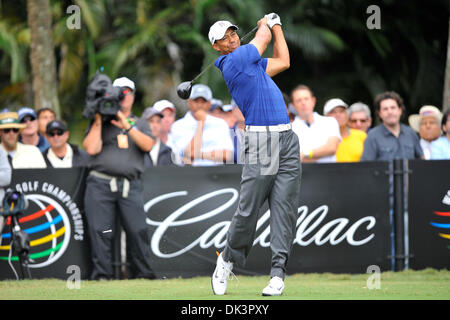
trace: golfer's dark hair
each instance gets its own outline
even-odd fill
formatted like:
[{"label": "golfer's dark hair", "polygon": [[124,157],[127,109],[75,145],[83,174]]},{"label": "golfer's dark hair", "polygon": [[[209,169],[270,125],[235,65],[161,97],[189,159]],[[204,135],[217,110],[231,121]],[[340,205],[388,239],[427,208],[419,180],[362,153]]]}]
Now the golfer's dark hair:
[{"label": "golfer's dark hair", "polygon": [[307,86],[303,84],[300,84],[293,88],[290,95],[291,101],[292,99],[293,93],[299,90],[306,90],[310,92],[312,97],[313,95],[314,97],[314,94],[312,90]]}]

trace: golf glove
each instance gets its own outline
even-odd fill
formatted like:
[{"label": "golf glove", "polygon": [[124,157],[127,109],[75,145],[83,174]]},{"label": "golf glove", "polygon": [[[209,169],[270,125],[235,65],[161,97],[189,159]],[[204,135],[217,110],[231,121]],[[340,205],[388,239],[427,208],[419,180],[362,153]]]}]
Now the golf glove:
[{"label": "golf glove", "polygon": [[273,26],[277,24],[282,25],[280,18],[276,13],[270,13],[265,15],[266,19],[267,17],[267,22],[268,26],[272,29]]}]

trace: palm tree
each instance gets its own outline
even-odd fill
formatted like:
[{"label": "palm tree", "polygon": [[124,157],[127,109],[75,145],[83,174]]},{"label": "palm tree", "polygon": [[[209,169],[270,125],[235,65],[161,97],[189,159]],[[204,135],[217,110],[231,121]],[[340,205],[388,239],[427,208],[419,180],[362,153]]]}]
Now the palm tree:
[{"label": "palm tree", "polygon": [[30,55],[32,68],[33,80],[34,108],[39,109],[44,107],[53,109],[59,118],[60,112],[56,76],[56,66],[53,51],[52,33],[51,24],[52,19],[50,9],[50,5],[48,0],[27,0],[27,6],[28,22],[30,27],[31,41],[30,46],[31,50]]},{"label": "palm tree", "polygon": [[449,21],[449,29],[448,33],[447,52],[446,69],[445,73],[443,101],[443,106],[442,110],[450,110],[450,18]]}]

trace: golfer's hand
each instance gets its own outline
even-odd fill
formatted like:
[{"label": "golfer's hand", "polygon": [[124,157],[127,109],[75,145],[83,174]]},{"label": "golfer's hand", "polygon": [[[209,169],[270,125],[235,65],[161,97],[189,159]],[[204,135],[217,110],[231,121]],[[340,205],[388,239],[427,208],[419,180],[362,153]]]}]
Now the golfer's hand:
[{"label": "golfer's hand", "polygon": [[267,18],[267,22],[268,26],[272,29],[273,26],[277,24],[281,26],[282,24],[279,16],[275,13],[270,13],[265,15],[265,18]]},{"label": "golfer's hand", "polygon": [[268,25],[267,17],[265,15],[264,17],[260,19],[257,23],[258,27],[261,27],[261,24],[269,26]]}]

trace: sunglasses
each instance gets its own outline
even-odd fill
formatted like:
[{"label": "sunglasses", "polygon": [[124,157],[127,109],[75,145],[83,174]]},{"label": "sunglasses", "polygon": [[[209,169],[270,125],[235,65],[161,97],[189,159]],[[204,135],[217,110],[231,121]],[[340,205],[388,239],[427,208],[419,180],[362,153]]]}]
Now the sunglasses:
[{"label": "sunglasses", "polygon": [[124,89],[122,92],[122,93],[124,96],[128,95],[133,94],[133,91],[130,89]]},{"label": "sunglasses", "polygon": [[61,136],[66,132],[62,130],[56,130],[52,131],[46,134],[50,137],[54,137],[55,135],[60,136]]},{"label": "sunglasses", "polygon": [[5,128],[7,129],[3,129],[4,133],[8,134],[10,131],[14,131],[12,132],[17,133],[19,132],[19,129],[17,128]]},{"label": "sunglasses", "polygon": [[29,121],[33,121],[37,119],[36,118],[32,116],[26,116],[19,122],[21,123],[25,123]]}]

